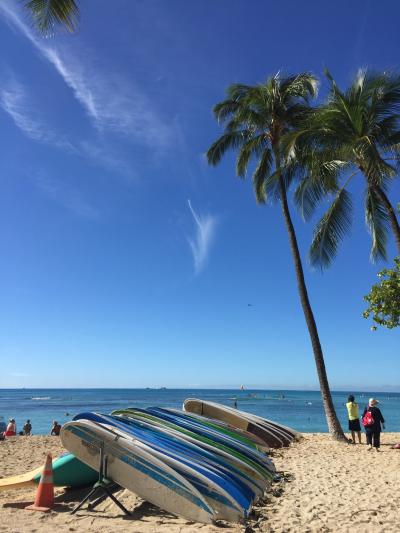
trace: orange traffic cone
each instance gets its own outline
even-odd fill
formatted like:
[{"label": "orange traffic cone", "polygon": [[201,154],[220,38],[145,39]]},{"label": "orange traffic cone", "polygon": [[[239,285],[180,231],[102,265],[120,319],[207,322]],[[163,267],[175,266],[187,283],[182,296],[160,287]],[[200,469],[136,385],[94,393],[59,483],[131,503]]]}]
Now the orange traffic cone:
[{"label": "orange traffic cone", "polygon": [[38,488],[37,490],[34,504],[26,507],[25,509],[45,512],[49,512],[54,503],[54,492],[53,477],[52,458],[51,454],[48,454],[46,460],[41,476]]}]

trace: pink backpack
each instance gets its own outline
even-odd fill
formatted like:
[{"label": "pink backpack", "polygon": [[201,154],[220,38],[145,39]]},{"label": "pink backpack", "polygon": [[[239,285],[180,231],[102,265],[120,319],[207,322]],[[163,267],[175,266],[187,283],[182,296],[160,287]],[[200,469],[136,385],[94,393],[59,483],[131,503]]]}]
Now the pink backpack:
[{"label": "pink backpack", "polygon": [[374,419],[372,413],[368,410],[367,410],[362,419],[362,423],[364,427],[369,427],[373,425],[374,423]]}]

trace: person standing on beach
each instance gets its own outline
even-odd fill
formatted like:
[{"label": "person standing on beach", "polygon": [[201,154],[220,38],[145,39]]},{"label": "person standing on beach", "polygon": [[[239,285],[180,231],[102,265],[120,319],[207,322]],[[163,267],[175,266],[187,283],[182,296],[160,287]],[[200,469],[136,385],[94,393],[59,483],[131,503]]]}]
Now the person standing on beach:
[{"label": "person standing on beach", "polygon": [[356,403],[353,395],[348,395],[348,403],[347,401],[346,406],[348,413],[348,423],[349,431],[351,431],[352,441],[350,441],[354,444],[356,443],[355,438],[355,433],[357,433],[358,439],[359,444],[361,444],[361,428],[359,418],[359,408],[358,403]]},{"label": "person standing on beach", "polygon": [[59,436],[60,434],[61,426],[57,421],[53,421],[53,425],[51,429],[50,435],[53,436]]},{"label": "person standing on beach", "polygon": [[365,428],[366,434],[367,443],[370,451],[374,446],[377,452],[379,451],[380,443],[380,434],[382,429],[386,429],[384,425],[385,421],[380,410],[377,406],[379,402],[374,398],[370,398],[368,406],[364,410],[362,421]]}]

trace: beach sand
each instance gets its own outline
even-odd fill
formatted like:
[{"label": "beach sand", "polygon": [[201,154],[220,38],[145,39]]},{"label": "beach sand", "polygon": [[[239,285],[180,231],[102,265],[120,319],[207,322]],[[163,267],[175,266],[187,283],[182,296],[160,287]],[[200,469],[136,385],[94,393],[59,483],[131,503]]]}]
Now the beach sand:
[{"label": "beach sand", "polygon": [[[272,450],[273,459],[282,479],[272,485],[262,504],[256,507],[246,528],[240,525],[219,527],[192,523],[174,517],[144,502],[127,491],[120,492],[117,497],[135,514],[127,519],[110,500],[101,504],[95,511],[82,510],[76,515],[71,516],[69,512],[88,490],[73,491],[56,490],[56,505],[54,510],[45,514],[23,510],[24,505],[32,503],[36,490],[31,488],[21,490],[0,492],[0,531],[23,532],[87,531],[106,532],[130,531],[136,533],[188,533],[200,531],[204,533],[259,532],[386,532],[400,532],[400,450],[394,450],[389,446],[400,441],[400,433],[383,433],[381,452],[369,451],[365,445],[346,445],[333,442],[327,434],[306,434],[304,439],[287,449]],[[58,437],[35,437],[20,437],[0,442],[0,478],[22,473],[43,463],[47,451],[55,456],[63,450]]]}]

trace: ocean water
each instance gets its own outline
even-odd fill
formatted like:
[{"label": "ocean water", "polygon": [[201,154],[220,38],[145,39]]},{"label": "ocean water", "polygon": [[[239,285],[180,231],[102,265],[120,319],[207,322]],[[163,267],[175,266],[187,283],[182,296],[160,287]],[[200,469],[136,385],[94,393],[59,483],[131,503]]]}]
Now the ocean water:
[{"label": "ocean water", "polygon": [[[316,391],[269,390],[185,389],[0,389],[0,416],[6,421],[11,417],[16,419],[18,432],[27,419],[31,420],[34,434],[49,434],[53,419],[62,424],[71,419],[74,415],[84,411],[95,411],[108,414],[113,409],[127,407],[142,407],[156,406],[181,408],[184,399],[191,397],[217,402],[232,406],[235,397],[239,409],[262,416],[292,427],[301,432],[328,432],[320,393]],[[400,393],[364,392],[355,394],[361,411],[370,396],[378,399],[386,424],[386,431],[400,432]],[[333,399],[344,429],[347,430],[347,412],[344,404],[347,400],[348,392],[333,392]]]}]

